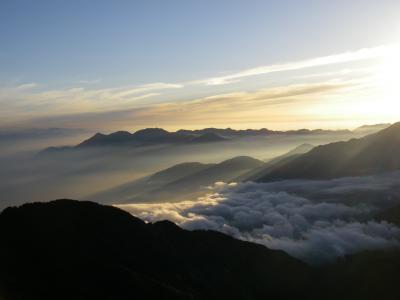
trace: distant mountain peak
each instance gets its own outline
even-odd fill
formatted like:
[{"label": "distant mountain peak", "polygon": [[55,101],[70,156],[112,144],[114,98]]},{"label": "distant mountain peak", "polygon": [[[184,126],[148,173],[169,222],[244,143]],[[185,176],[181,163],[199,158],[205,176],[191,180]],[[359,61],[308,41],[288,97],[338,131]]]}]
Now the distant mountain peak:
[{"label": "distant mountain peak", "polygon": [[161,128],[147,128],[136,131],[132,134],[136,136],[143,135],[166,135],[171,133],[166,130]]},{"label": "distant mountain peak", "polygon": [[126,131],[117,131],[112,133],[111,132],[110,136],[115,136],[126,137],[130,137],[132,134],[130,132]]}]

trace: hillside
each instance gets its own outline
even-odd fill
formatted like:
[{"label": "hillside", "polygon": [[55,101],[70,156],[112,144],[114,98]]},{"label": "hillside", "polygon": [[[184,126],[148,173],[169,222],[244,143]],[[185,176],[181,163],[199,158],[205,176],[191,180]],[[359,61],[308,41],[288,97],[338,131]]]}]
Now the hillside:
[{"label": "hillside", "polygon": [[173,202],[182,200],[193,199],[203,194],[208,190],[204,189],[218,181],[229,182],[246,173],[263,165],[262,161],[250,157],[240,156],[222,162],[217,164],[185,163],[179,164],[158,172],[151,175],[107,190],[93,195],[89,195],[86,199],[104,203],[126,203],[149,202]]},{"label": "hillside", "polygon": [[346,142],[338,142],[316,147],[310,151],[296,158],[290,162],[272,169],[269,173],[259,179],[259,181],[265,181],[285,179],[295,179],[299,178],[310,179],[325,179],[348,176],[360,176],[392,171],[400,169],[400,153],[398,150],[400,146],[400,122],[378,132],[359,139],[352,139]]},{"label": "hillside", "polygon": [[237,177],[263,165],[262,161],[249,157],[243,156],[239,156],[208,167],[204,169],[187,176],[183,176],[180,178],[163,185],[147,193],[143,193],[133,197],[126,202],[166,202],[164,201],[172,202],[182,200],[194,199],[206,192],[205,188],[219,181],[229,182],[234,181]]},{"label": "hillside", "polygon": [[315,146],[308,144],[301,144],[288,152],[269,160],[263,165],[248,172],[237,178],[236,181],[255,181],[260,178],[261,178],[267,174],[273,169],[283,165],[293,160],[303,154],[311,150]]},{"label": "hillside", "polygon": [[214,165],[215,164],[204,164],[196,162],[189,162],[187,163],[182,163],[160,171],[153,174],[115,187],[86,197],[86,199],[104,203],[118,203],[125,202],[139,195],[145,195],[150,194],[155,190],[160,188],[167,184],[202,171]]},{"label": "hillside", "polygon": [[304,283],[309,273],[309,267],[280,251],[269,250],[262,246],[236,240],[220,233],[207,231],[186,231],[167,221],[148,224],[119,209],[88,202],[80,202],[68,200],[61,200],[47,203],[26,204],[19,208],[8,208],[0,214],[0,234],[3,242],[0,248],[0,256],[4,258],[0,272],[0,289],[7,299],[188,299],[262,299],[271,298],[278,299],[295,297],[298,292],[305,289]]}]

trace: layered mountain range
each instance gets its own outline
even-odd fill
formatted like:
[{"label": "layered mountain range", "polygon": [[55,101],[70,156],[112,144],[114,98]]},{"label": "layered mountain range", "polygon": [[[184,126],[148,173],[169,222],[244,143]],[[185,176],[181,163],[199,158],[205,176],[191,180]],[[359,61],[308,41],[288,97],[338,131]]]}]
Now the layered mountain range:
[{"label": "layered mountain range", "polygon": [[[217,164],[208,164],[192,162],[179,164],[151,175],[87,197],[87,199],[108,203],[125,203],[178,201],[182,200],[193,199],[207,192],[206,187],[218,181],[229,182],[251,181],[264,182],[291,179],[328,179],[349,176],[361,176],[394,171],[400,169],[400,158],[398,150],[400,145],[400,122],[378,132],[359,139],[352,139],[348,141],[332,143],[315,147],[309,144],[302,144],[286,153],[265,162],[246,156],[232,158]],[[164,174],[164,179],[160,181],[160,174]]]},{"label": "layered mountain range", "polygon": [[256,137],[276,135],[294,136],[305,135],[342,135],[347,136],[353,133],[349,130],[328,130],[316,129],[314,130],[304,129],[284,131],[275,131],[264,128],[260,129],[235,130],[230,128],[225,129],[211,128],[207,128],[199,130],[179,130],[175,132],[170,132],[160,128],[146,128],[132,133],[125,131],[119,131],[108,134],[98,133],[87,139],[75,146],[63,147],[50,147],[44,150],[44,153],[53,153],[57,151],[76,149],[82,149],[104,147],[114,147],[141,146],[163,144],[185,144],[208,143],[212,143],[231,140],[239,138],[250,137]]}]

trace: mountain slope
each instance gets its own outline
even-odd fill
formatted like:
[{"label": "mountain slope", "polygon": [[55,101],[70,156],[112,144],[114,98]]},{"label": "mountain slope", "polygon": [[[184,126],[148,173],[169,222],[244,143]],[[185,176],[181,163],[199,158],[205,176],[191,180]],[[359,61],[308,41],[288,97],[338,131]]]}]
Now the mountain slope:
[{"label": "mountain slope", "polygon": [[212,166],[215,164],[204,164],[196,162],[189,162],[187,163],[181,163],[161,171],[157,172],[152,175],[132,181],[104,191],[86,197],[86,199],[102,203],[118,203],[125,202],[139,195],[143,195],[151,193],[154,190],[161,188],[167,184],[199,172]]},{"label": "mountain slope", "polygon": [[193,162],[179,164],[153,174],[144,178],[139,179],[96,194],[84,198],[90,200],[102,203],[127,203],[150,202],[173,202],[190,199],[192,200],[205,193],[205,187],[212,185],[218,181],[231,182],[239,176],[259,167],[265,164],[261,161],[250,157],[240,156],[222,162],[217,164],[205,164]]},{"label": "mountain slope", "polygon": [[300,178],[309,179],[323,179],[348,176],[359,176],[392,171],[400,169],[400,153],[398,150],[400,146],[400,123],[397,123],[377,133],[358,139],[353,139],[346,142],[338,142],[317,147],[288,163],[273,169],[263,177],[258,180],[263,181]]},{"label": "mountain slope", "polygon": [[48,203],[26,204],[19,208],[9,208],[0,213],[0,234],[3,243],[0,252],[1,257],[5,258],[0,269],[0,283],[5,299],[150,299],[286,299],[293,298],[302,290],[306,289],[305,283],[309,275],[310,268],[280,251],[269,250],[262,246],[237,240],[220,233],[208,231],[186,231],[167,221],[148,224],[119,209],[88,202],[80,202],[69,200],[61,200]]},{"label": "mountain slope", "polygon": [[364,125],[361,126],[353,130],[354,133],[369,134],[375,133],[386,128],[390,127],[393,124],[387,123],[382,123],[382,124]]},{"label": "mountain slope", "polygon": [[269,173],[271,169],[285,164],[293,160],[303,154],[311,150],[314,146],[306,143],[298,146],[286,153],[269,160],[263,165],[257,168],[251,170],[235,179],[235,181],[254,181],[264,176]]},{"label": "mountain slope", "polygon": [[184,176],[179,179],[170,182],[148,193],[140,194],[131,198],[127,203],[132,202],[162,202],[166,201],[170,202],[190,199],[192,200],[205,193],[205,187],[212,185],[219,181],[230,182],[239,176],[263,165],[262,161],[250,157],[240,156],[209,166],[209,167],[194,173],[188,176]]}]

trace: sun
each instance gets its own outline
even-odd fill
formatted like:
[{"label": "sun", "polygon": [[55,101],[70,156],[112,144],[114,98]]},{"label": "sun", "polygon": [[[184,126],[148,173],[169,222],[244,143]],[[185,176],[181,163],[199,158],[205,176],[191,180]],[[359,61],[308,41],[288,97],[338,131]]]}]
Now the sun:
[{"label": "sun", "polygon": [[380,65],[378,69],[378,76],[379,86],[381,90],[383,105],[389,105],[393,107],[387,107],[387,109],[400,109],[400,44],[396,44],[396,45],[388,47],[385,52]]}]

